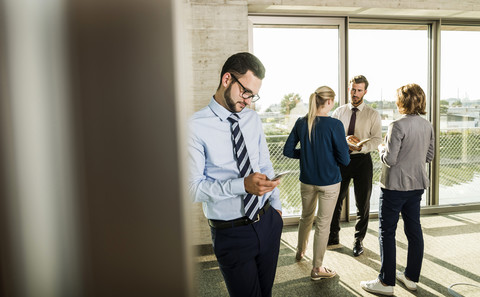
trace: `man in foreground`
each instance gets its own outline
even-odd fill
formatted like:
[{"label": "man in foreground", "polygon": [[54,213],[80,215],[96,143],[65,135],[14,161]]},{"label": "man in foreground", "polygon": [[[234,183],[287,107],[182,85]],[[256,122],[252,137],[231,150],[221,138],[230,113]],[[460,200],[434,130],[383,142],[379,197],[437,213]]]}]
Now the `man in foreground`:
[{"label": "man in foreground", "polygon": [[214,250],[230,296],[271,296],[278,258],[281,232],[283,225],[278,189],[279,181],[270,180],[274,173],[261,121],[256,112],[245,107],[259,99],[258,93],[265,74],[265,67],[256,57],[249,53],[239,53],[228,58],[222,69],[218,89],[208,105],[193,115],[190,121],[190,136],[189,140],[190,170],[189,190],[196,202],[202,202],[204,213],[210,225]]}]

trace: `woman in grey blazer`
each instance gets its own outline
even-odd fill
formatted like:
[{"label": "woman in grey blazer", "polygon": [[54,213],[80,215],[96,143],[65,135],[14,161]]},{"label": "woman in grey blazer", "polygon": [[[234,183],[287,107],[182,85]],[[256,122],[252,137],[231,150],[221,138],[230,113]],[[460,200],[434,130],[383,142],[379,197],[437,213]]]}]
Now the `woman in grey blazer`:
[{"label": "woman in grey blazer", "polygon": [[[385,139],[385,144],[379,145],[379,152],[382,165],[380,204],[379,209],[379,235],[381,262],[381,269],[378,278],[372,281],[361,282],[362,288],[369,292],[386,295],[393,295],[393,289],[395,285],[395,278],[402,282],[409,290],[416,290],[416,283],[419,279],[423,256],[424,244],[420,221],[420,202],[425,189],[429,186],[429,180],[426,170],[426,163],[430,163],[433,159],[434,153],[434,134],[432,124],[420,116],[425,114],[426,101],[424,92],[418,84],[408,84],[397,89],[397,108],[402,116],[390,124]],[[404,229],[408,242],[408,252],[406,268],[404,272],[396,272],[396,251],[395,234],[399,217],[400,212],[404,221]]]}]

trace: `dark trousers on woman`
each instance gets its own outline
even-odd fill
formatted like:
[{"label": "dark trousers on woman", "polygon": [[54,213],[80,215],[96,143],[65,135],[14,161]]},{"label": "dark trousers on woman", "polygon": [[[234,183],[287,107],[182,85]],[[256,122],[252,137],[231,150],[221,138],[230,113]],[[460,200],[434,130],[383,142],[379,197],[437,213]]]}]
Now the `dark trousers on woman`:
[{"label": "dark trousers on woman", "polygon": [[418,282],[423,259],[424,247],[423,236],[420,221],[420,204],[422,195],[425,190],[399,191],[389,190],[381,188],[379,211],[379,236],[381,263],[381,268],[379,278],[383,283],[391,286],[395,286],[396,264],[396,246],[395,235],[400,212],[404,223],[404,231],[408,241],[408,249],[407,262],[405,274],[411,281]]},{"label": "dark trousers on woman", "polygon": [[370,198],[372,190],[372,186],[373,168],[371,156],[368,152],[367,154],[351,154],[351,160],[348,166],[340,166],[342,178],[339,195],[333,216],[330,228],[330,238],[337,236],[340,229],[340,218],[343,200],[344,200],[348,193],[351,179],[353,179],[356,206],[357,208],[357,221],[355,227],[355,240],[361,242],[365,237],[368,225],[370,205]]},{"label": "dark trousers on woman", "polygon": [[212,239],[215,253],[230,296],[237,296],[242,297],[247,296],[258,297],[262,296],[264,297],[271,296],[276,271],[283,221],[279,213],[271,206],[264,215],[260,217],[259,221],[252,224],[224,229],[219,229],[211,228]]}]

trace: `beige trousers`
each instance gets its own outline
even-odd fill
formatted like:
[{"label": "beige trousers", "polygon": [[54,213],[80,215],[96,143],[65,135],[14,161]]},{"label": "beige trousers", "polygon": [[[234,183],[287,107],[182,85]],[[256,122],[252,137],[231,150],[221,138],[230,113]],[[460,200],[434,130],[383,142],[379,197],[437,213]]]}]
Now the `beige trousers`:
[{"label": "beige trousers", "polygon": [[[316,207],[317,209],[317,214],[315,217],[315,230],[313,248],[313,267],[321,267],[327,246],[330,229],[330,225],[340,189],[340,183],[326,186],[318,186],[301,183],[302,211],[298,229],[298,243],[297,250],[300,252],[305,252],[308,242],[310,232],[312,228],[314,217]],[[318,202],[318,209],[317,206],[317,200]]]}]

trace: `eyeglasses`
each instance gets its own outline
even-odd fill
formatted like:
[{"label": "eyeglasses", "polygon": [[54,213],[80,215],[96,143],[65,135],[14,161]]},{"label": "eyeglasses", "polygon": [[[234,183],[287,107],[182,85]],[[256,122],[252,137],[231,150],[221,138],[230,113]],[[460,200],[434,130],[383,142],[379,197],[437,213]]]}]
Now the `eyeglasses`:
[{"label": "eyeglasses", "polygon": [[230,73],[233,79],[242,87],[243,91],[240,96],[244,99],[251,99],[251,101],[252,103],[257,101],[261,98],[259,97],[261,96],[252,94],[252,93],[249,89],[245,88],[242,84],[234,75]]}]

